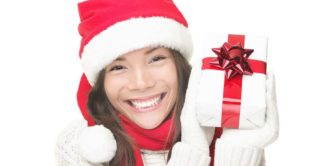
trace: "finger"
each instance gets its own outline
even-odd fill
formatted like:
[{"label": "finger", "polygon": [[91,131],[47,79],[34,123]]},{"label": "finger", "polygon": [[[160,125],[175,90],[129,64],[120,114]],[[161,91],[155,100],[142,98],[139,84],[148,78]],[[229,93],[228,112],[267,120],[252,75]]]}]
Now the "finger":
[{"label": "finger", "polygon": [[277,104],[276,95],[275,82],[275,78],[273,73],[271,72],[269,72],[267,76],[267,84],[266,82],[267,88],[266,87],[267,91],[266,93],[267,97],[267,113],[266,122],[267,124],[271,123],[272,124],[277,125],[278,121]]},{"label": "finger", "polygon": [[269,97],[275,101],[276,101],[275,85],[275,77],[273,73],[274,72],[268,72],[267,76],[267,80],[266,84],[267,88],[267,94],[269,94]]},{"label": "finger", "polygon": [[185,116],[195,116],[195,111],[196,99],[197,90],[199,86],[200,75],[201,73],[201,69],[199,66],[199,64],[195,64],[192,69],[191,72],[189,79],[188,86],[186,91],[185,100],[182,113],[181,114],[181,118],[183,118]]},{"label": "finger", "polygon": [[266,123],[264,129],[265,134],[266,132],[266,139],[269,141],[267,141],[265,146],[271,143],[278,137],[279,131],[279,122],[277,105],[276,94],[275,82],[275,78],[272,72],[269,72],[267,78],[267,106],[266,119]]}]

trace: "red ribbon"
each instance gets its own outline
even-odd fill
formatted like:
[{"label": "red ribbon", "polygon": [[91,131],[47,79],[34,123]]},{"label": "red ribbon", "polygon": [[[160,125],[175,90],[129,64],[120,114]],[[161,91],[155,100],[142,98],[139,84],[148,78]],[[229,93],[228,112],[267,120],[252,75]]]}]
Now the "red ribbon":
[{"label": "red ribbon", "polygon": [[[253,51],[254,50],[248,49],[244,49],[245,35],[229,35],[227,48],[220,48],[220,51],[217,49],[213,49],[214,53],[216,51],[220,52],[221,56],[221,57],[209,57],[203,59],[202,69],[223,70],[228,69],[224,82],[224,88],[222,110],[222,114],[221,127],[234,128],[239,128],[239,123],[241,103],[242,81],[243,74],[257,73],[266,74],[266,63],[262,61],[249,59],[248,58]],[[223,53],[221,52],[231,50],[237,50],[231,53]],[[227,60],[221,60],[222,56],[226,56]],[[238,59],[239,55],[244,57]],[[217,61],[220,65],[215,65]],[[245,63],[239,63],[245,61]]]}]

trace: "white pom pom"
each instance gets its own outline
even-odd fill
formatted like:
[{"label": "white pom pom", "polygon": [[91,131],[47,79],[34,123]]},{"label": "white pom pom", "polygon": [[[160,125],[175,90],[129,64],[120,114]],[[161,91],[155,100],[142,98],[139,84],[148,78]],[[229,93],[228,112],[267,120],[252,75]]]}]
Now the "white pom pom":
[{"label": "white pom pom", "polygon": [[85,159],[90,162],[94,163],[98,163],[109,162],[115,155],[117,148],[117,146],[116,141],[111,131],[103,126],[104,125],[94,125],[96,126],[88,127],[80,134],[79,139],[79,147],[80,153],[84,159]]}]

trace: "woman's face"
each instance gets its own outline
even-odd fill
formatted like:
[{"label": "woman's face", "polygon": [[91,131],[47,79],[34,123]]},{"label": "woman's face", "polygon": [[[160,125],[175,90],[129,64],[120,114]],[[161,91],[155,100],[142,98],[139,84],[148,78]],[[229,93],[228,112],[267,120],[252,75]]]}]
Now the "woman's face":
[{"label": "woman's face", "polygon": [[105,78],[104,83],[106,95],[115,109],[124,115],[139,126],[146,129],[151,129],[155,128],[161,124],[171,111],[176,101],[178,85],[177,74],[174,60],[169,50],[165,48],[152,48],[149,47],[130,52],[121,56],[106,67]]}]

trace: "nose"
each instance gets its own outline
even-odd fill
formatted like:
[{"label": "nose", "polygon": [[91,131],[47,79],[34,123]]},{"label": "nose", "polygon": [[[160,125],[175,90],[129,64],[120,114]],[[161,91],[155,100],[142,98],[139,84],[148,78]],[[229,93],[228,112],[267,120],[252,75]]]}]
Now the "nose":
[{"label": "nose", "polygon": [[136,90],[143,91],[150,88],[154,87],[155,83],[155,81],[154,77],[156,77],[152,74],[153,73],[147,70],[149,69],[142,68],[138,68],[140,69],[135,69],[131,74],[131,76],[130,81],[128,86],[130,90]]}]

